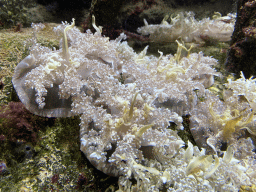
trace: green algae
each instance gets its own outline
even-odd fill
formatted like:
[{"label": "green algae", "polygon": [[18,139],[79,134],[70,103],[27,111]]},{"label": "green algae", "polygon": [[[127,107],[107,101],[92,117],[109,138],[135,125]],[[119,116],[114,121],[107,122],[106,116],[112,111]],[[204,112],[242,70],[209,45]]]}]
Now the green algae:
[{"label": "green algae", "polygon": [[[2,146],[6,150],[5,155],[9,155],[7,165],[7,172],[3,175],[0,176],[0,185],[2,190],[7,191],[49,191],[53,190],[66,191],[103,191],[109,188],[113,188],[117,189],[117,184],[116,186],[117,179],[106,175],[95,169],[89,162],[80,150],[79,133],[80,128],[79,127],[80,120],[78,116],[68,118],[52,119],[53,125],[49,125],[39,131],[39,138],[37,144],[33,147],[29,144],[25,144],[33,149],[33,157],[21,159],[18,159],[15,151],[20,150],[24,150],[24,147],[16,147],[5,141],[6,145]],[[1,155],[2,160],[7,160],[7,158]]]}]

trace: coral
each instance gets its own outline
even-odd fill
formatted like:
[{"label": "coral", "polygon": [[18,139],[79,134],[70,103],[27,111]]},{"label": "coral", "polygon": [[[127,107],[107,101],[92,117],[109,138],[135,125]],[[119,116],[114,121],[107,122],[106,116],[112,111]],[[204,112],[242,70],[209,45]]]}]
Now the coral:
[{"label": "coral", "polygon": [[243,192],[252,191],[252,192],[256,190],[256,186],[255,185],[247,186],[243,185],[242,187],[241,185],[240,191]]},{"label": "coral", "polygon": [[209,18],[198,21],[194,18],[194,12],[187,12],[185,13],[181,12],[175,17],[170,17],[170,23],[167,22],[169,16],[166,16],[159,25],[149,25],[144,18],[144,22],[145,26],[137,29],[137,32],[143,35],[150,35],[150,40],[156,42],[172,42],[180,38],[181,39],[186,42],[203,42],[206,37],[214,39],[221,41],[230,41],[232,33],[234,29],[235,15],[233,14],[229,14],[225,17],[221,17],[220,13],[216,13],[213,17],[213,20],[209,19]]},{"label": "coral", "polygon": [[190,128],[193,135],[198,146],[206,148],[215,152],[220,152],[225,144],[229,145],[235,145],[241,138],[245,138],[249,135],[254,138],[256,133],[254,125],[255,124],[254,99],[254,78],[246,79],[241,71],[241,78],[234,80],[231,78],[227,78],[227,82],[224,86],[222,102],[218,98],[212,94],[214,93],[207,93],[205,101],[197,104],[193,110],[191,114],[190,123]]},{"label": "coral", "polygon": [[222,131],[222,135],[224,140],[228,140],[235,131],[241,129],[245,128],[245,126],[253,120],[254,114],[254,113],[249,111],[245,109],[239,111],[238,109],[232,109],[234,110],[227,109],[220,115],[215,114],[215,113],[213,110],[213,104],[215,103],[212,103],[209,107],[210,114],[212,115],[213,120],[215,123],[216,124],[220,124],[220,126],[223,126]]},{"label": "coral", "polygon": [[[76,115],[80,118],[80,136],[80,149],[91,163],[99,170],[109,175],[118,176],[119,191],[160,191],[164,189],[171,191],[236,191],[243,185],[251,185],[255,182],[253,170],[255,166],[254,161],[255,156],[252,140],[244,137],[242,128],[247,127],[249,131],[254,121],[249,94],[244,94],[245,99],[238,96],[235,91],[226,90],[222,100],[208,90],[214,90],[214,77],[222,76],[213,67],[218,63],[214,58],[205,56],[202,52],[196,53],[191,53],[192,45],[189,49],[182,43],[177,40],[178,48],[176,54],[165,55],[159,50],[159,57],[147,55],[148,45],[138,55],[128,46],[123,33],[115,41],[101,35],[102,28],[97,26],[93,18],[94,34],[89,30],[85,33],[81,33],[74,25],[74,21],[69,25],[66,21],[54,29],[58,36],[63,37],[60,48],[52,50],[39,44],[35,38],[31,39],[33,43],[30,49],[30,55],[18,64],[15,70],[13,78],[14,86],[22,102],[33,113],[49,117],[64,117]],[[66,182],[59,172],[50,171],[56,167],[61,173],[67,167],[62,163],[62,153],[49,156],[49,165],[44,157],[39,158],[42,164],[38,179],[42,182],[38,184],[40,189],[50,182],[53,188],[60,183]],[[193,146],[189,141],[184,149],[185,142],[178,136],[177,130],[183,130],[182,115],[189,115],[190,129],[198,146]],[[65,128],[58,128],[55,133],[48,134],[47,138],[42,140],[42,144],[49,151],[58,151],[58,147],[44,143],[47,139],[55,140],[56,133]],[[82,174],[77,174],[78,186],[86,180]],[[65,146],[71,142],[63,137],[60,141]],[[225,152],[221,146],[225,141],[228,146]],[[246,85],[251,81],[242,80],[241,84]],[[174,130],[170,129],[170,122],[176,126]],[[36,23],[33,29],[41,27]],[[67,185],[68,189],[72,189],[72,185]]]},{"label": "coral", "polygon": [[228,80],[228,84],[227,82],[226,86],[228,89],[232,89],[233,95],[233,97],[239,97],[243,96],[247,101],[252,109],[252,110],[256,111],[256,95],[255,97],[256,91],[255,80],[252,76],[248,79],[246,79],[243,73],[244,72],[240,72],[240,78],[234,81],[230,78]]}]

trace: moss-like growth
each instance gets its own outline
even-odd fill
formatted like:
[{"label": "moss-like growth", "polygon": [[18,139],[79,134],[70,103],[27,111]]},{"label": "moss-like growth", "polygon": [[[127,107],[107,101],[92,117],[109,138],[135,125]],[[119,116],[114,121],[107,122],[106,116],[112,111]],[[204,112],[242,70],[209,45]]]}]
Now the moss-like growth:
[{"label": "moss-like growth", "polygon": [[193,145],[196,145],[196,143],[191,133],[189,125],[190,123],[190,119],[189,121],[190,115],[185,115],[187,116],[182,116],[183,120],[182,124],[183,124],[184,129],[183,130],[176,128],[178,127],[174,124],[176,123],[170,123],[170,126],[167,128],[173,129],[171,130],[177,131],[178,136],[186,143],[185,149],[187,147],[187,143],[190,141]]},{"label": "moss-like growth", "polygon": [[[79,133],[80,128],[79,125],[80,121],[79,117],[72,117],[68,118],[55,119],[55,123],[52,125],[49,124],[46,128],[39,131],[39,138],[37,144],[33,145],[29,144],[16,146],[6,145],[1,148],[6,151],[6,155],[10,158],[0,157],[7,162],[7,167],[8,171],[3,178],[2,176],[0,183],[1,187],[4,191],[20,191],[24,190],[39,191],[104,191],[110,189],[117,190],[117,178],[108,176],[97,170],[92,166],[80,150]],[[14,155],[11,151],[17,151],[20,156],[29,146],[33,154],[33,158],[23,158],[23,161],[18,161]]]},{"label": "moss-like growth", "polygon": [[17,24],[21,24],[25,26],[26,26],[30,25],[31,21],[29,19],[27,11],[29,7],[31,7],[35,6],[35,1],[31,0],[2,0],[1,3],[2,3],[0,15],[0,20],[2,24],[3,27],[6,28],[17,25]]}]

